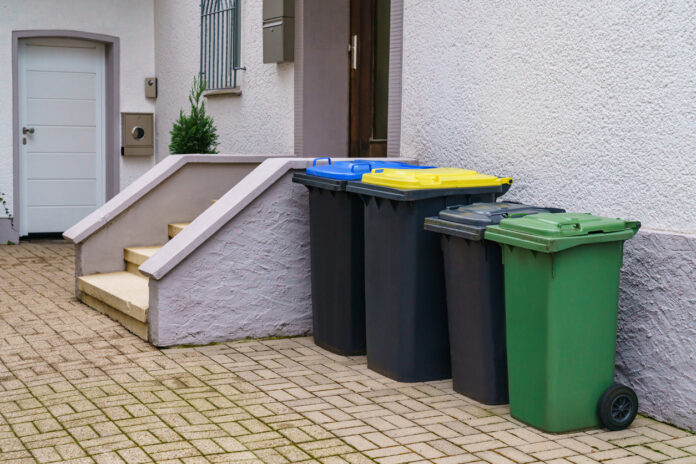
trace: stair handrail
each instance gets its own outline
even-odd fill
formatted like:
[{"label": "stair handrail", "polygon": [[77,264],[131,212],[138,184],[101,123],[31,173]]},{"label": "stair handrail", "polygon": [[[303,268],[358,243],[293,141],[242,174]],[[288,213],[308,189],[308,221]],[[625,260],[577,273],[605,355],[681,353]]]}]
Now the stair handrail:
[{"label": "stair handrail", "polygon": [[100,230],[159,185],[189,163],[261,163],[267,159],[282,157],[288,155],[245,155],[221,154],[211,155],[190,154],[186,155],[171,155],[162,160],[108,201],[64,232],[63,238],[76,244],[83,242],[96,232]]}]

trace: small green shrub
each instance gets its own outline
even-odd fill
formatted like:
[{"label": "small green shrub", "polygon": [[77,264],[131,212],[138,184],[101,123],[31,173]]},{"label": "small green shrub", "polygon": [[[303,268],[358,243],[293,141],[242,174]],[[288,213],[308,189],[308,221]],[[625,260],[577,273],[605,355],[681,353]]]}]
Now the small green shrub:
[{"label": "small green shrub", "polygon": [[193,85],[189,97],[190,113],[185,115],[183,109],[170,132],[171,140],[169,148],[171,154],[217,154],[218,138],[217,130],[211,117],[206,115],[205,104],[201,99],[206,88],[206,81],[194,76]]}]

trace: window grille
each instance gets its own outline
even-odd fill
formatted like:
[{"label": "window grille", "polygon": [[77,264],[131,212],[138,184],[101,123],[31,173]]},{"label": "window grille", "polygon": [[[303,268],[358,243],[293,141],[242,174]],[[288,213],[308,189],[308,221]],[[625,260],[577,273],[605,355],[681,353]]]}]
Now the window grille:
[{"label": "window grille", "polygon": [[228,89],[237,87],[237,70],[246,69],[239,66],[239,44],[240,0],[201,0],[201,33],[200,76],[206,81],[207,89],[212,90]]}]

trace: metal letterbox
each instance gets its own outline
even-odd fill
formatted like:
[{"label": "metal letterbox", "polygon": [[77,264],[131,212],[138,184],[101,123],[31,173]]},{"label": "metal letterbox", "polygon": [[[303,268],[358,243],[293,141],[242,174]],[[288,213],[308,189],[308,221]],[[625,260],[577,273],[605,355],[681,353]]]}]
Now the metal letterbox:
[{"label": "metal letterbox", "polygon": [[157,78],[153,77],[150,77],[145,79],[145,94],[146,98],[156,98],[157,96]]},{"label": "metal letterbox", "polygon": [[269,63],[294,61],[294,0],[264,0],[263,7],[263,63]]},{"label": "metal letterbox", "polygon": [[122,143],[121,154],[124,156],[152,156],[154,152],[154,125],[152,113],[122,113]]}]

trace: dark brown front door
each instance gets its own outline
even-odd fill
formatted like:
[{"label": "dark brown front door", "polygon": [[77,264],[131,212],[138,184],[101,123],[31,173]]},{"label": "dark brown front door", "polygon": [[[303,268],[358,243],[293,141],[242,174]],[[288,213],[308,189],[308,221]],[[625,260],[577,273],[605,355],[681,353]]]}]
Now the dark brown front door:
[{"label": "dark brown front door", "polygon": [[375,157],[386,156],[388,88],[389,50],[390,0],[351,0],[350,35],[350,101],[349,155],[355,157]]}]

